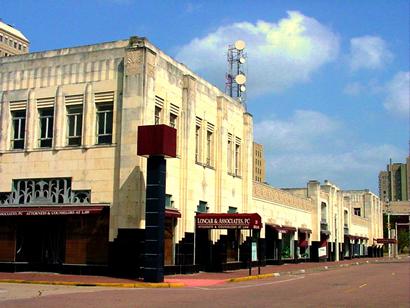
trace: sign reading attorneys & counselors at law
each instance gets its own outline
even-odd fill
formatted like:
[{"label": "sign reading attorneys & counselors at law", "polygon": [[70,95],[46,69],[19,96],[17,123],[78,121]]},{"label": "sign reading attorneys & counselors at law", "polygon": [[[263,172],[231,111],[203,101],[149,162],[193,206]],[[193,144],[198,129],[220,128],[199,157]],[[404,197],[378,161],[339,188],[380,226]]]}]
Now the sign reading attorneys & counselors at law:
[{"label": "sign reading attorneys & counselors at law", "polygon": [[195,218],[196,218],[196,224],[197,228],[202,229],[262,229],[262,224],[260,215],[256,213],[198,213]]}]

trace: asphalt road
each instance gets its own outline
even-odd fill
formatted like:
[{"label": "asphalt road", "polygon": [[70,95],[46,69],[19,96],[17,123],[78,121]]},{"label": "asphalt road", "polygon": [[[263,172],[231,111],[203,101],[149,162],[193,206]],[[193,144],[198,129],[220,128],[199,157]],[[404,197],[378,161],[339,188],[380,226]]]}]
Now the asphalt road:
[{"label": "asphalt road", "polygon": [[121,289],[86,287],[73,287],[34,285],[0,284],[0,307],[116,307],[215,307],[406,307],[410,307],[410,260],[404,262],[397,262],[361,265],[327,271],[257,280],[204,287],[165,289]]}]

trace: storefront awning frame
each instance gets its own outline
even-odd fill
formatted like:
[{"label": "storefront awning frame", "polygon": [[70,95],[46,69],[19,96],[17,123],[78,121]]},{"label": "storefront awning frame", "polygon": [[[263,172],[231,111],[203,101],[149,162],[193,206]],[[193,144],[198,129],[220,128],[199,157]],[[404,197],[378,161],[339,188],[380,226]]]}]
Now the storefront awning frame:
[{"label": "storefront awning frame", "polygon": [[29,206],[25,205],[21,206],[4,206],[0,207],[0,217],[8,217],[31,216],[51,216],[74,215],[81,215],[98,214],[102,212],[104,208],[109,208],[110,204],[89,204],[85,205],[71,204],[69,205],[66,204],[62,205],[34,205]]}]

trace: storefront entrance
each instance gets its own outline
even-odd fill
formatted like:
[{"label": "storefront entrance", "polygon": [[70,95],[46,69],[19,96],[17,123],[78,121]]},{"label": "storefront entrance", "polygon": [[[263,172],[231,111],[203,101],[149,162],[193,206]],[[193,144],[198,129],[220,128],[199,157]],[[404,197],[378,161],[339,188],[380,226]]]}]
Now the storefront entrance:
[{"label": "storefront entrance", "polygon": [[36,265],[59,265],[64,262],[65,248],[65,233],[66,221],[65,217],[53,217],[53,219],[46,217],[26,217],[19,219],[16,223],[16,262],[25,262]]}]

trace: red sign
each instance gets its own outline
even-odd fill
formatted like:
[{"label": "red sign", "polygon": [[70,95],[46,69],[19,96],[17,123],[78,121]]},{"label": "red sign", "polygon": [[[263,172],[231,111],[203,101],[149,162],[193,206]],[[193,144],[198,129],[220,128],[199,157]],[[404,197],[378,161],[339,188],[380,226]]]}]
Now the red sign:
[{"label": "red sign", "polygon": [[376,239],[377,244],[378,243],[385,244],[396,244],[396,239]]},{"label": "red sign", "polygon": [[141,156],[155,156],[176,157],[176,138],[177,132],[175,128],[163,124],[161,125],[153,125],[139,126],[138,129],[137,154]]},{"label": "red sign", "polygon": [[197,228],[204,229],[262,229],[262,224],[260,215],[256,213],[237,213],[233,214],[227,213],[198,213],[195,218]]},{"label": "red sign", "polygon": [[0,216],[44,216],[67,215],[77,215],[98,214],[103,210],[104,206],[48,206],[36,207],[4,207],[0,208]]}]

